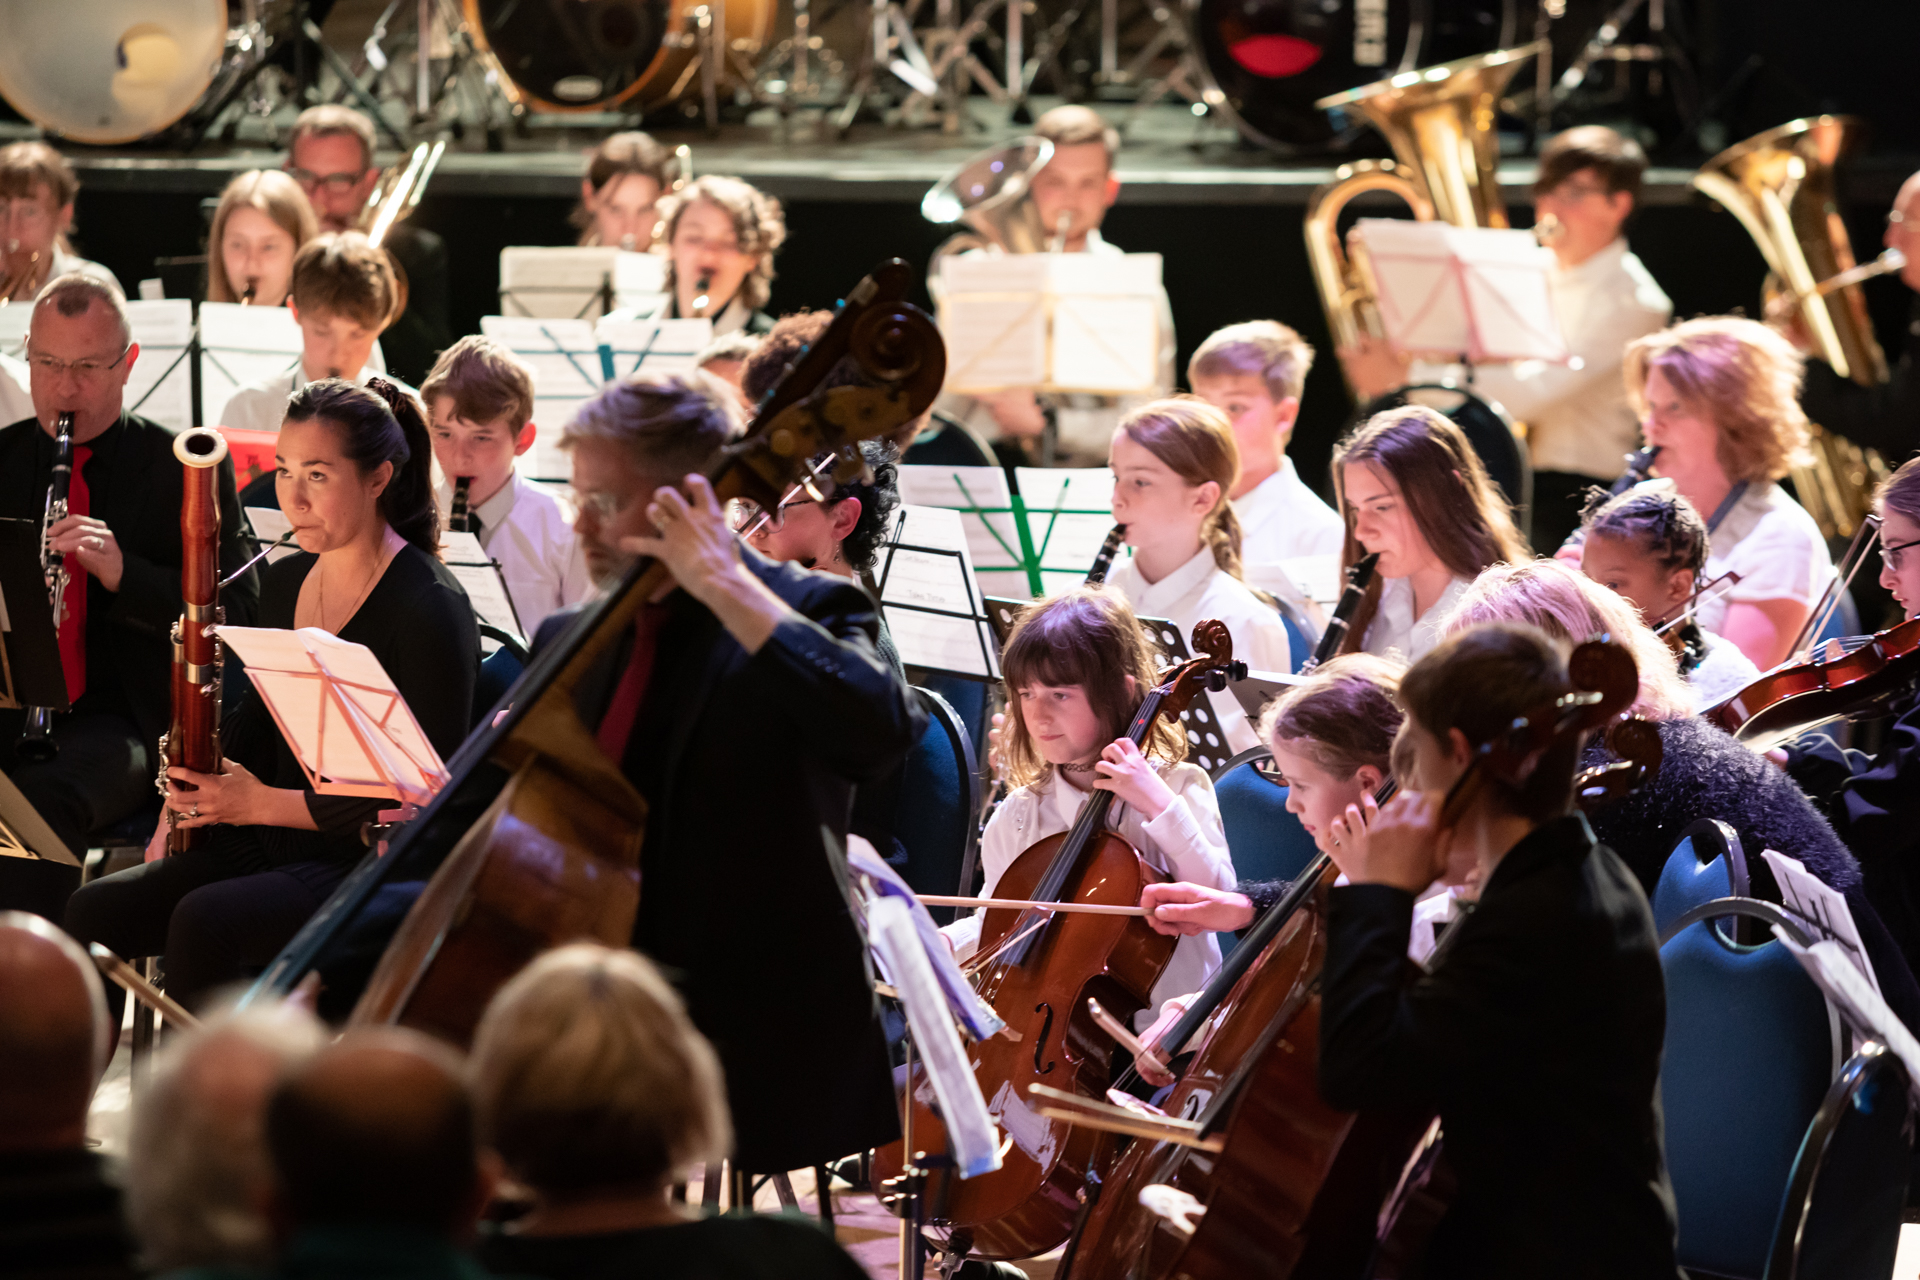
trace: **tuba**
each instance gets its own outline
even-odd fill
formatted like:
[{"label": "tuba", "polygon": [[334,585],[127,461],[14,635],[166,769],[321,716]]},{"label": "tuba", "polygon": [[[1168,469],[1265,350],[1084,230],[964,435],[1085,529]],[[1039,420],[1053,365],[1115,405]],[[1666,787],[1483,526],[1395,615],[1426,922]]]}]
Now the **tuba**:
[{"label": "tuba", "polygon": [[[1887,361],[1874,335],[1858,281],[1874,270],[1857,266],[1837,205],[1834,180],[1835,163],[1858,143],[1862,130],[1858,119],[1823,116],[1790,122],[1719,153],[1692,177],[1692,185],[1735,215],[1754,240],[1771,270],[1764,289],[1768,317],[1797,313],[1818,354],[1840,375],[1867,387],[1888,381]],[[1811,427],[1810,462],[1791,469],[1796,495],[1828,538],[1849,538],[1870,509],[1871,493],[1889,471],[1880,455],[1815,427]]]},{"label": "tuba", "polygon": [[1376,290],[1363,252],[1348,256],[1337,223],[1346,204],[1365,191],[1385,190],[1401,197],[1420,220],[1442,219],[1456,226],[1506,228],[1508,222],[1497,176],[1498,143],[1494,122],[1501,93],[1522,63],[1545,47],[1539,42],[1410,72],[1318,100],[1315,107],[1358,109],[1390,142],[1398,161],[1362,161],[1340,166],[1333,182],[1314,191],[1305,213],[1305,245],[1336,346],[1353,346],[1362,335],[1382,336]]},{"label": "tuba", "polygon": [[937,247],[929,259],[927,282],[930,294],[938,299],[940,264],[952,254],[984,248],[1013,253],[1045,252],[1049,236],[1031,196],[1031,182],[1052,158],[1053,144],[1045,138],[1030,135],[978,153],[946,176],[925,194],[920,208],[924,218],[939,225],[963,221],[971,230],[957,233]]}]

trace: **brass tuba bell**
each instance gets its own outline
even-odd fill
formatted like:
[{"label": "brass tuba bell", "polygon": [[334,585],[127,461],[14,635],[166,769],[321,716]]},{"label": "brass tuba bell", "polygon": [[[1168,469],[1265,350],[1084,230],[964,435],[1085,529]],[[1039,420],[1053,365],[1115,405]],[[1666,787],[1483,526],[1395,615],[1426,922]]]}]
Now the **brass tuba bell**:
[{"label": "brass tuba bell", "polygon": [[953,235],[936,249],[929,259],[928,287],[937,297],[940,265],[948,256],[974,249],[989,248],[1011,253],[1043,252],[1047,247],[1047,234],[1031,196],[1031,182],[1052,158],[1053,144],[1049,139],[1029,135],[976,154],[934,185],[923,198],[920,211],[928,221],[942,224],[961,222],[972,230]]},{"label": "brass tuba bell", "polygon": [[1349,256],[1338,230],[1338,219],[1347,202],[1367,190],[1386,190],[1403,198],[1419,220],[1441,219],[1457,226],[1505,228],[1508,222],[1497,176],[1498,142],[1495,126],[1499,100],[1509,81],[1522,64],[1546,46],[1535,43],[1405,73],[1319,100],[1315,107],[1358,109],[1390,142],[1398,161],[1361,161],[1339,167],[1333,182],[1313,192],[1305,216],[1306,244],[1315,279],[1336,345],[1352,346],[1362,334],[1382,336],[1375,288],[1363,254]]},{"label": "brass tuba bell", "polygon": [[[1862,123],[1849,117],[1823,116],[1793,121],[1720,152],[1692,177],[1692,185],[1735,215],[1754,240],[1771,270],[1764,288],[1767,316],[1797,313],[1816,350],[1838,374],[1868,387],[1888,379],[1886,358],[1874,335],[1858,280],[1861,275],[1838,211],[1834,179],[1835,162],[1859,143]],[[1797,496],[1828,538],[1849,537],[1870,509],[1872,491],[1889,472],[1880,455],[1815,427],[1811,428],[1811,462],[1791,470]],[[1842,284],[1835,278],[1849,273],[1853,283]]]}]

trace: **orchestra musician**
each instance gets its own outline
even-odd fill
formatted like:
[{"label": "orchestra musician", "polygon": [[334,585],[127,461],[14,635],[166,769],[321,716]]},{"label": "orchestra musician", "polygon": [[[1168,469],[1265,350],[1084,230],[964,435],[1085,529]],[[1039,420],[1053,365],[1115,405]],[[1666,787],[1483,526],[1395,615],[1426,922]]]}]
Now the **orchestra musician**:
[{"label": "orchestra musician", "polygon": [[[117,288],[90,274],[70,274],[50,282],[33,305],[26,345],[34,416],[0,429],[0,516],[41,525],[49,491],[58,415],[73,414],[73,457],[67,517],[48,528],[51,549],[62,554],[69,578],[59,645],[73,711],[53,718],[52,738],[59,752],[50,762],[29,762],[16,754],[24,713],[0,709],[0,767],[75,855],[83,857],[92,836],[137,812],[153,793],[158,738],[169,726],[170,629],[181,616],[183,466],[172,450],[176,433],[125,409],[125,387],[140,348],[131,339],[125,306]],[[238,572],[248,557],[230,460],[218,470],[221,575]],[[219,593],[228,624],[251,626],[258,598],[256,579],[249,569]]]},{"label": "orchestra musician", "polygon": [[1380,412],[1335,446],[1331,468],[1348,528],[1341,566],[1346,570],[1368,553],[1380,553],[1375,578],[1353,619],[1341,652],[1399,653],[1403,660],[1419,660],[1438,643],[1440,620],[1480,571],[1492,564],[1528,558],[1506,504],[1460,429],[1440,414],[1418,405]]},{"label": "orchestra musician", "polygon": [[119,283],[108,268],[74,254],[69,238],[74,223],[74,203],[80,184],[71,164],[56,150],[42,141],[21,141],[0,148],[0,301],[32,301],[52,279],[74,273],[90,274],[119,288]]},{"label": "orchestra musician", "polygon": [[[1151,402],[1129,414],[1112,436],[1110,459],[1114,480],[1111,508],[1115,524],[1125,525],[1132,556],[1113,569],[1108,580],[1138,615],[1171,619],[1186,638],[1202,620],[1216,619],[1229,627],[1235,656],[1257,671],[1282,674],[1292,672],[1291,644],[1276,609],[1243,581],[1241,531],[1228,496],[1236,481],[1240,464],[1234,434],[1223,412],[1200,400],[1184,396]],[[1207,693],[1230,755],[1257,744],[1257,734],[1231,690]]]},{"label": "orchestra musician", "polygon": [[668,298],[660,318],[712,318],[715,337],[743,330],[751,334],[764,334],[773,327],[773,318],[762,310],[770,298],[774,255],[786,240],[787,230],[781,202],[740,179],[707,174],[660,201],[660,226],[655,234],[670,260],[665,279]]},{"label": "orchestra musician", "polygon": [[[739,543],[701,471],[739,428],[731,391],[708,374],[640,375],[612,385],[576,412],[561,441],[572,457],[580,537],[597,581],[616,583],[636,555],[651,555],[670,568],[678,588],[646,609],[576,689],[583,719],[649,804],[633,945],[675,975],[691,1016],[719,1053],[736,1131],[735,1168],[761,1174],[805,1167],[890,1141],[898,1129],[887,1051],[862,935],[845,896],[844,844],[851,791],[895,764],[925,727],[906,685],[876,653],[873,603],[850,582],[767,560]],[[564,611],[549,618],[534,641],[536,651],[551,643],[571,621]],[[780,744],[774,754],[741,751],[751,739]],[[751,804],[727,779],[752,781]]]},{"label": "orchestra musician", "polygon": [[[1409,760],[1400,792],[1370,824],[1364,846],[1347,858],[1349,884],[1330,889],[1320,1025],[1319,1086],[1328,1104],[1340,1108],[1406,1107],[1438,1110],[1458,1188],[1426,1247],[1423,1274],[1430,1277],[1594,1277],[1675,1280],[1675,1206],[1664,1163],[1659,1087],[1666,999],[1653,918],[1632,873],[1571,808],[1578,739],[1559,740],[1540,754],[1522,785],[1491,776],[1444,828],[1441,801],[1472,765],[1475,748],[1570,689],[1563,648],[1535,628],[1492,623],[1449,636],[1404,674],[1398,695],[1406,713],[1395,758]],[[1427,972],[1413,977],[1406,960],[1415,900],[1461,855],[1472,855],[1478,874],[1477,904],[1449,928]]]},{"label": "orchestra musician", "polygon": [[591,150],[581,186],[581,199],[569,218],[580,231],[578,243],[583,246],[610,246],[643,253],[651,248],[660,219],[657,204],[670,187],[676,171],[674,153],[642,131],[624,131],[610,135]]},{"label": "orchestra musician", "polygon": [[[480,646],[473,611],[463,589],[437,557],[438,535],[425,416],[413,396],[382,378],[364,388],[335,378],[306,384],[289,399],[276,446],[276,486],[301,551],[268,566],[262,577],[259,625],[277,628],[315,628],[368,648],[390,676],[430,743],[443,758],[453,754],[471,725]],[[144,865],[93,881],[70,899],[65,926],[78,940],[102,943],[121,957],[163,956],[169,994],[196,1009],[217,989],[256,973],[274,957],[367,852],[361,829],[393,800],[317,794],[251,681],[233,681],[240,703],[225,714],[220,734],[221,771],[215,775],[170,768],[167,808]],[[162,856],[169,824],[210,830],[200,847]]]},{"label": "orchestra musician", "polygon": [[318,234],[317,218],[303,190],[289,177],[279,170],[253,170],[236,176],[222,192],[210,228],[206,301],[278,307],[285,305],[291,292],[295,255]]},{"label": "orchestra musician", "polygon": [[[375,138],[372,123],[361,113],[339,104],[324,104],[304,110],[294,123],[285,168],[312,201],[322,231],[343,232],[365,230],[369,200],[382,174],[374,164]],[[405,310],[393,320],[384,342],[387,368],[398,377],[417,386],[437,354],[454,339],[448,309],[448,257],[444,239],[409,219],[390,226],[380,247],[390,254],[407,285]]]}]

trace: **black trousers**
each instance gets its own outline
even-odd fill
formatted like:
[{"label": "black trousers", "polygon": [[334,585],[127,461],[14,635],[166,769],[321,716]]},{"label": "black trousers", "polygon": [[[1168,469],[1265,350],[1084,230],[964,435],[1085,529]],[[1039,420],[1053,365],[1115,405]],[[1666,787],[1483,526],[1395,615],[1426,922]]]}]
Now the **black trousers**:
[{"label": "black trousers", "polygon": [[1530,541],[1535,554],[1551,557],[1580,526],[1580,515],[1588,490],[1596,485],[1604,488],[1611,482],[1580,474],[1552,471],[1535,471],[1533,477],[1533,499],[1530,517]]},{"label": "black trousers", "polygon": [[[84,945],[97,941],[125,959],[162,956],[168,993],[195,1010],[223,987],[250,979],[264,969],[352,869],[346,864],[307,862],[264,868],[246,829],[215,827],[211,844],[96,880],[75,892],[68,904],[64,927]],[[117,1015],[121,989],[107,984]]]},{"label": "black trousers", "polygon": [[53,760],[38,764],[19,759],[17,749],[25,714],[18,710],[0,711],[0,768],[78,859],[85,860],[90,837],[137,812],[147,800],[156,798],[154,743],[146,741],[133,721],[114,714],[84,711],[56,716],[52,733],[59,752]]}]

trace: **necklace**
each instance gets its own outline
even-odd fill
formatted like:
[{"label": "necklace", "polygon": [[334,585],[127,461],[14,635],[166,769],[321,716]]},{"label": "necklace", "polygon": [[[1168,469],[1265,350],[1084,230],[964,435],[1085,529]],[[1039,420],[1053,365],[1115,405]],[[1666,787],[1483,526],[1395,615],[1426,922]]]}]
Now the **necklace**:
[{"label": "necklace", "polygon": [[1090,773],[1094,771],[1098,761],[1081,764],[1070,763],[1058,765],[1057,768],[1066,773]]},{"label": "necklace", "polygon": [[[348,622],[366,598],[391,557],[391,552],[383,540],[382,551],[360,592],[347,610],[341,626]],[[317,583],[317,608],[321,629],[337,635],[340,629],[326,625],[328,616],[325,599],[325,575]]]}]

